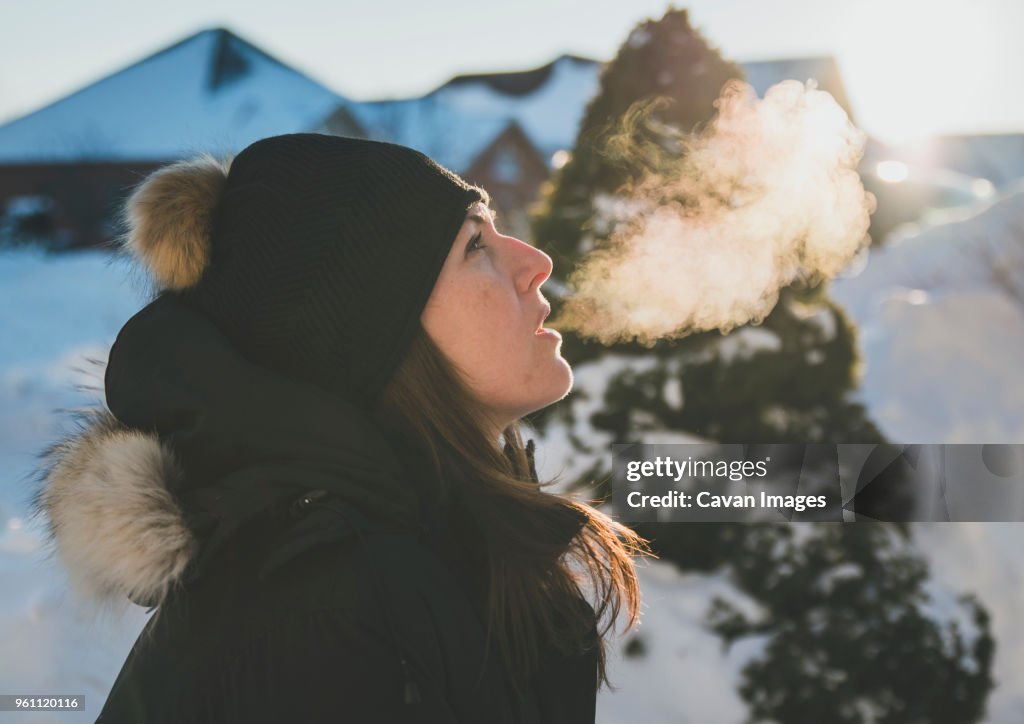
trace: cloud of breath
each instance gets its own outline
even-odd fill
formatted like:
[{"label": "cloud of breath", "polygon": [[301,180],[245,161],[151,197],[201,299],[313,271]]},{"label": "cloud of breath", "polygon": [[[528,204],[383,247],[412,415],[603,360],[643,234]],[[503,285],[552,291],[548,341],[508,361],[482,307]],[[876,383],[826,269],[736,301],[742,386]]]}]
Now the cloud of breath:
[{"label": "cloud of breath", "polygon": [[760,100],[750,86],[733,80],[725,86],[716,104],[718,113],[702,133],[677,138],[678,156],[616,194],[595,199],[597,210],[615,229],[608,241],[583,259],[567,280],[576,292],[568,298],[556,324],[605,343],[632,340],[645,344],[717,328],[724,333],[737,326],[763,320],[777,303],[780,289],[800,279],[811,283],[836,276],[868,242],[867,232],[875,198],[864,190],[856,169],[866,140],[829,93],[792,80],[774,86]]}]

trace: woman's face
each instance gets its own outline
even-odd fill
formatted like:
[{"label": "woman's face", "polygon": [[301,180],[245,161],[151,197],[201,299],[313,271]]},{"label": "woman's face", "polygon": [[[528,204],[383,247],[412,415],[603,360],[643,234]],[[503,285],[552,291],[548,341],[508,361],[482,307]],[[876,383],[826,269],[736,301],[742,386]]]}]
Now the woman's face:
[{"label": "woman's face", "polygon": [[479,202],[470,209],[446,259],[420,320],[429,337],[461,372],[478,400],[486,407],[499,429],[564,397],[572,387],[572,370],[560,354],[561,338],[556,331],[542,329],[542,322],[551,309],[539,289],[553,271],[550,257],[533,246],[496,230],[490,210]]}]

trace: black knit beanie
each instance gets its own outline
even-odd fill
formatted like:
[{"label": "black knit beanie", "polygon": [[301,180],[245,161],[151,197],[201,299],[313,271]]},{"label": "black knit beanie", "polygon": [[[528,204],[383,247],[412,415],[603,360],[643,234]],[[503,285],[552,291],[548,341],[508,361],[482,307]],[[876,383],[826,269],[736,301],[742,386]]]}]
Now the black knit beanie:
[{"label": "black knit beanie", "polygon": [[[409,345],[437,276],[473,201],[487,201],[487,195],[413,149],[387,143],[316,134],[292,134],[256,141],[227,164],[208,157],[172,166],[148,179],[129,202],[129,247],[148,264],[159,285],[181,293],[185,301],[210,318],[245,356],[264,367],[313,383],[364,408],[371,407],[395,371]],[[182,228],[182,211],[190,212],[192,228]],[[176,198],[178,213],[159,218]],[[214,202],[204,210],[203,198]]]}]

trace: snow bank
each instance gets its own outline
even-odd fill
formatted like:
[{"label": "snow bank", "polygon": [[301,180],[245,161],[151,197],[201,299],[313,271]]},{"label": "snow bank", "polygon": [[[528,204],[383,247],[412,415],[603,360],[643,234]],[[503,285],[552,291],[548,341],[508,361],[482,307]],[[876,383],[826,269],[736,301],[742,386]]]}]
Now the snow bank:
[{"label": "snow bank", "polygon": [[895,443],[1024,443],[1024,380],[1019,371],[1024,355],[1024,189],[1018,188],[995,202],[956,212],[943,223],[923,228],[905,229],[879,250],[871,252],[866,265],[858,274],[834,282],[831,295],[848,310],[859,328],[864,365],[859,394],[882,429]]}]

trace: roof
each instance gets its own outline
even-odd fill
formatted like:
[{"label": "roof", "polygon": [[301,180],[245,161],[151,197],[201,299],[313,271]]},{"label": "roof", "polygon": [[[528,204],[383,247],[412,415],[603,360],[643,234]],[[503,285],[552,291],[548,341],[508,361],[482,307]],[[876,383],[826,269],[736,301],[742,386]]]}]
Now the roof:
[{"label": "roof", "polygon": [[0,127],[0,163],[104,160],[154,161],[173,160],[199,152],[233,153],[262,137],[311,128],[328,115],[345,98],[226,30],[220,28],[202,31],[28,115]]},{"label": "roof", "polygon": [[456,171],[462,171],[513,122],[519,125],[548,163],[556,150],[572,148],[587,102],[598,90],[599,62],[564,54],[545,66],[525,72],[460,75],[431,92],[418,98],[349,104],[349,108],[360,123],[376,137],[416,148]]},{"label": "roof", "polygon": [[463,74],[457,75],[444,85],[448,87],[453,87],[482,83],[497,93],[509,96],[522,96],[532,93],[548,82],[556,68],[556,63],[570,61],[585,66],[598,66],[596,61],[578,56],[568,55],[562,55],[558,60],[534,69],[522,71]]}]

